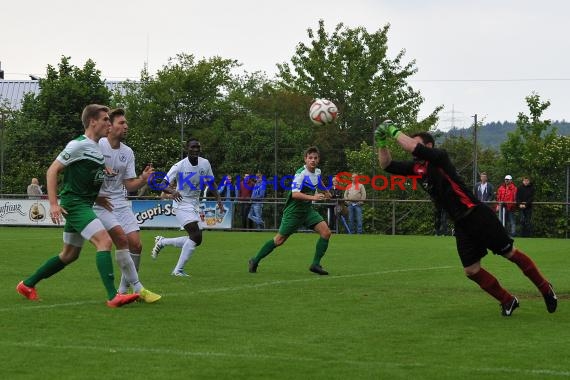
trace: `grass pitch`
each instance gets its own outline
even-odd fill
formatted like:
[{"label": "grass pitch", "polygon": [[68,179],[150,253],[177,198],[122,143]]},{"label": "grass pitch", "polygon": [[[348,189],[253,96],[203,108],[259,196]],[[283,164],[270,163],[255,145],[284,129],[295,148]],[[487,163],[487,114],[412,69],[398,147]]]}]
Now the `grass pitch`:
[{"label": "grass pitch", "polygon": [[144,286],[164,296],[157,304],[136,303],[116,310],[105,307],[105,293],[96,269],[93,247],[87,243],[79,260],[55,276],[39,283],[37,288],[42,301],[34,304],[15,292],[15,285],[61,248],[61,229],[4,228],[0,229],[1,252],[0,373],[7,379],[406,379],[557,379],[570,377],[570,314],[567,302],[570,285],[568,273],[570,240],[518,239],[516,245],[531,255],[559,292],[559,311],[547,314],[541,295],[513,264],[489,254],[482,262],[522,303],[511,318],[502,317],[497,302],[464,277],[452,237],[361,235],[334,235],[322,264],[332,275],[320,277],[309,272],[317,235],[306,233],[295,234],[261,263],[257,274],[247,273],[247,261],[273,233],[205,231],[204,240],[186,267],[191,279],[170,276],[180,251],[173,247],[164,248],[156,262],[150,259],[154,235],[179,236],[179,231],[142,231],[144,249],[140,275]]}]

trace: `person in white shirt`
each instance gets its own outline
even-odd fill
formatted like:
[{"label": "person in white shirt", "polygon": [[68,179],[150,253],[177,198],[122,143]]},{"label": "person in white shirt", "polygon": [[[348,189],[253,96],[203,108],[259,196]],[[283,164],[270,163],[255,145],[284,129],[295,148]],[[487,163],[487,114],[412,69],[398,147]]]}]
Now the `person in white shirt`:
[{"label": "person in white shirt", "polygon": [[165,238],[161,236],[155,236],[155,244],[152,251],[152,257],[156,259],[161,249],[168,244],[181,248],[181,252],[177,263],[172,272],[172,276],[185,277],[190,277],[183,269],[195,250],[202,243],[202,231],[200,227],[200,194],[206,184],[216,199],[220,213],[224,213],[225,211],[217,186],[214,181],[214,175],[210,164],[208,160],[200,156],[201,150],[200,142],[194,138],[190,138],[187,142],[187,157],[173,165],[167,174],[166,179],[170,185],[163,191],[162,196],[176,201],[174,207],[177,219],[188,235],[176,238]]},{"label": "person in white shirt", "polygon": [[31,183],[28,185],[27,190],[28,199],[32,199],[35,200],[40,199],[43,194],[42,188],[41,187],[37,178],[32,178]]},{"label": "person in white shirt", "polygon": [[480,172],[480,182],[477,182],[475,188],[475,195],[480,201],[484,202],[489,206],[489,202],[493,201],[495,196],[495,192],[492,183],[488,182],[488,178],[486,172]]},{"label": "person in white shirt", "polygon": [[157,301],[162,297],[143,287],[138,275],[142,245],[140,235],[140,229],[129,202],[125,197],[125,189],[129,192],[137,190],[146,184],[148,178],[154,171],[151,164],[146,167],[141,175],[137,177],[135,170],[135,158],[132,149],[123,143],[128,131],[128,125],[124,110],[119,108],[111,111],[109,115],[111,124],[107,137],[99,139],[99,146],[104,156],[107,173],[93,209],[111,237],[116,248],[115,253],[117,262],[121,270],[122,274],[118,292],[122,294],[127,293],[129,285],[145,302],[150,303]]}]

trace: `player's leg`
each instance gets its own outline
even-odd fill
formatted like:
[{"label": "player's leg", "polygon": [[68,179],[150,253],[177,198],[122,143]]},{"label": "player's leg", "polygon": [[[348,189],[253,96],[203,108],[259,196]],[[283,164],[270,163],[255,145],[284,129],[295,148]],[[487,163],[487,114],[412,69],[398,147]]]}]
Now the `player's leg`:
[{"label": "player's leg", "polygon": [[66,207],[67,212],[63,235],[64,246],[61,252],[57,255],[50,258],[39,267],[34,274],[19,283],[16,288],[18,293],[31,300],[38,300],[39,298],[36,293],[35,286],[39,281],[48,278],[62,270],[69,264],[77,259],[84,241],[83,237],[78,233],[74,225],[75,217],[77,213],[74,206]]},{"label": "player's leg", "polygon": [[188,237],[182,247],[180,255],[177,263],[171,275],[183,277],[188,277],[188,275],[184,272],[184,268],[189,259],[190,259],[196,248],[196,247],[200,245],[202,241],[202,232],[198,225],[198,221],[194,220],[183,225],[185,229],[188,234]]},{"label": "player's leg", "polygon": [[327,224],[319,213],[314,210],[311,210],[308,215],[305,224],[309,226],[313,226],[312,229],[320,235],[317,241],[313,261],[309,269],[312,272],[321,275],[328,275],[328,272],[322,268],[321,261],[327,250],[330,238],[332,234]]},{"label": "player's leg", "polygon": [[37,283],[44,279],[49,278],[63,269],[78,258],[83,243],[83,239],[80,235],[67,232],[64,232],[63,241],[64,239],[64,246],[61,253],[50,258],[45,262],[29,277],[18,284],[17,289],[18,293],[31,300],[39,300],[35,287]]},{"label": "player's leg", "polygon": [[[130,232],[127,233],[127,237],[130,256],[134,264],[136,272],[139,273],[141,255],[142,249],[142,244],[139,229],[137,224],[135,231],[131,228],[127,227],[124,228],[129,228]],[[160,295],[149,290],[148,288],[142,287],[138,292],[139,298],[143,300],[147,303],[153,303],[161,299],[161,295]],[[128,282],[124,275],[121,278],[121,283],[119,291],[123,285]],[[139,277],[140,280],[140,274]]]},{"label": "player's leg", "polygon": [[270,240],[264,243],[256,255],[248,261],[248,271],[251,273],[256,273],[260,261],[271,253],[276,248],[280,246],[302,225],[303,218],[285,209],[281,222],[278,233]]},{"label": "player's leg", "polygon": [[126,208],[114,209],[110,211],[100,206],[96,205],[93,209],[97,217],[101,222],[109,234],[115,246],[115,258],[121,272],[121,279],[118,291],[121,294],[127,293],[128,286],[132,285],[135,292],[139,293],[143,286],[140,282],[134,262],[130,256],[127,237],[123,226],[128,226],[128,222],[121,218],[121,210]]},{"label": "player's leg", "polygon": [[509,253],[502,255],[506,258],[517,265],[526,277],[530,279],[531,281],[537,288],[543,296],[548,313],[554,313],[557,308],[557,296],[551,284],[542,274],[537,266],[531,258],[523,252],[513,246]]},{"label": "player's leg", "polygon": [[[480,205],[467,216],[455,223],[455,235],[458,253],[467,277],[479,285],[479,287],[500,302],[503,316],[510,316],[514,310],[518,307],[518,299],[505,289],[501,285],[496,277],[481,267],[480,261],[487,253],[487,240],[486,236],[493,233],[498,227],[504,230],[499,221],[494,215],[490,209],[483,205]],[[488,220],[488,215],[492,215],[492,220]]]},{"label": "player's leg", "polygon": [[508,234],[506,230],[494,216],[492,211],[483,209],[482,212],[488,214],[484,225],[485,233],[481,236],[486,245],[490,249],[496,254],[501,255],[517,265],[521,270],[525,276],[529,278],[542,294],[545,301],[548,312],[553,313],[557,307],[557,297],[551,284],[542,274],[532,259],[523,252],[514,247],[514,241]]},{"label": "player's leg", "polygon": [[185,227],[184,228],[189,236],[185,241],[182,247],[177,264],[172,272],[172,275],[182,277],[189,277],[184,271],[184,268],[187,262],[191,257],[197,246],[201,245],[202,237],[202,233],[199,224],[200,220],[199,205],[196,201],[191,203],[179,204],[176,210],[176,217],[180,225]]},{"label": "player's leg", "polygon": [[115,253],[115,258],[122,275],[118,292],[122,294],[127,293],[128,287],[130,284],[132,286],[135,293],[139,293],[143,286],[139,279],[135,264],[130,255],[127,236],[120,225],[117,225],[107,230],[116,248]]}]

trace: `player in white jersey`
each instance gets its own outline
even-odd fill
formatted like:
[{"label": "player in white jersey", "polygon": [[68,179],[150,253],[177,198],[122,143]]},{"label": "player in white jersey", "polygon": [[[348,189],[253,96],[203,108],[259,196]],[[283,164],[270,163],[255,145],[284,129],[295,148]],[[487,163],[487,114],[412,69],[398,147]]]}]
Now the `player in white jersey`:
[{"label": "player in white jersey", "polygon": [[107,137],[99,140],[99,146],[104,156],[107,169],[112,171],[112,175],[106,176],[98,195],[94,209],[95,213],[111,236],[116,248],[115,252],[116,260],[122,272],[121,280],[118,291],[123,294],[127,293],[129,285],[145,302],[150,303],[158,301],[162,296],[145,289],[139,279],[138,272],[142,247],[138,224],[130,204],[125,197],[125,189],[130,192],[135,191],[146,184],[147,179],[153,172],[152,165],[148,165],[138,178],[135,171],[135,158],[132,149],[122,142],[127,135],[128,127],[124,109],[111,110],[109,114],[111,125]]},{"label": "player in white jersey", "polygon": [[171,185],[163,191],[163,195],[175,200],[176,217],[181,226],[186,230],[188,236],[169,239],[159,236],[155,237],[155,245],[152,251],[152,257],[156,258],[161,249],[166,245],[173,245],[182,248],[178,261],[172,273],[173,276],[188,277],[184,270],[185,263],[189,260],[195,249],[202,241],[202,232],[199,225],[200,219],[200,192],[208,184],[218,203],[219,208],[222,214],[225,210],[215,183],[211,166],[208,160],[199,156],[201,151],[200,142],[196,139],[192,138],[187,141],[187,148],[188,156],[171,167],[166,176]]}]

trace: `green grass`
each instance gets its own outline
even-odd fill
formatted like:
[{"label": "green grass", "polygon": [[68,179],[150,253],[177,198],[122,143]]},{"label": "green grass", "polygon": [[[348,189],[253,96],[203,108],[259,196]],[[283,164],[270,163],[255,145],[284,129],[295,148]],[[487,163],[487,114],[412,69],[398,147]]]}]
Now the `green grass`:
[{"label": "green grass", "polygon": [[[105,293],[96,271],[94,249],[87,243],[79,261],[36,286],[43,302],[31,303],[15,293],[15,285],[61,248],[61,229],[0,228],[1,253],[0,372],[5,379],[119,379],[494,379],[570,378],[570,314],[566,306],[570,285],[568,273],[569,240],[517,239],[517,245],[532,256],[559,291],[559,311],[548,315],[542,299],[532,284],[510,262],[490,254],[482,263],[511,291],[519,297],[521,306],[510,319],[501,317],[497,302],[464,277],[452,237],[363,235],[334,235],[322,265],[332,274],[322,278],[307,271],[313,256],[316,234],[298,233],[260,264],[258,274],[247,273],[247,261],[272,234],[205,231],[203,243],[186,267],[192,279],[170,277],[178,256],[178,249],[166,247],[155,262],[149,258],[155,231],[142,231],[144,250],[140,277],[147,288],[164,295],[158,304],[133,304],[116,310],[105,307]],[[166,236],[179,236],[179,231],[159,231]]]}]

